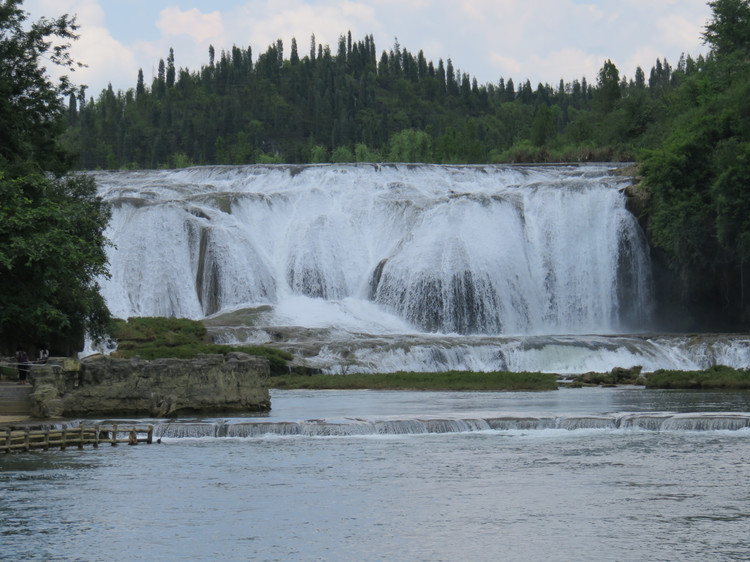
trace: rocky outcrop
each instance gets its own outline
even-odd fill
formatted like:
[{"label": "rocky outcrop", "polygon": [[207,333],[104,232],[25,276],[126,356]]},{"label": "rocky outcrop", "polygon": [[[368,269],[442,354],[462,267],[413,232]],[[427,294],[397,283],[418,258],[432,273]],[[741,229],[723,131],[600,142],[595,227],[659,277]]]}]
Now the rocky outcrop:
[{"label": "rocky outcrop", "polygon": [[150,361],[139,359],[119,359],[106,356],[95,356],[83,360],[77,371],[68,366],[52,364],[34,367],[31,373],[34,389],[31,398],[33,416],[39,417],[105,417],[118,415],[168,417],[179,414],[249,412],[267,411],[271,408],[268,387],[269,366],[266,359],[241,353],[231,353],[226,355],[201,355],[191,360],[173,359],[159,359]]}]

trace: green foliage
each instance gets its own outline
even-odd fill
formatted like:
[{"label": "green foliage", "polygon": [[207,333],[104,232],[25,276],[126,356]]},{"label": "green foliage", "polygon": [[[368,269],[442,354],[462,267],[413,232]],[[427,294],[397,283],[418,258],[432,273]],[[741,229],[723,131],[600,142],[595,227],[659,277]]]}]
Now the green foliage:
[{"label": "green foliage", "polygon": [[309,163],[323,163],[328,162],[328,156],[326,147],[322,145],[314,145],[310,149]]},{"label": "green foliage", "polygon": [[432,145],[431,138],[425,131],[418,131],[411,129],[406,129],[392,136],[389,145],[389,155],[388,159],[393,162],[400,162],[419,163],[430,162],[433,160],[432,153]]},{"label": "green foliage", "polygon": [[355,162],[355,157],[350,148],[345,146],[340,146],[333,150],[333,153],[331,157],[331,162],[336,163],[350,163]]},{"label": "green foliage", "polygon": [[377,162],[380,160],[380,156],[378,152],[370,149],[364,144],[360,143],[355,146],[355,156],[356,162]]},{"label": "green foliage", "polygon": [[111,336],[116,340],[121,342],[120,349],[125,342],[141,343],[148,342],[155,346],[172,347],[179,345],[202,343],[206,334],[206,328],[201,322],[188,319],[157,317],[139,317],[126,320],[118,319],[114,321]]},{"label": "green foliage", "polygon": [[598,111],[604,114],[611,112],[615,107],[621,97],[619,72],[615,65],[608,59],[599,71],[597,89],[594,98]]},{"label": "green foliage", "polygon": [[703,35],[705,42],[710,44],[718,56],[728,56],[738,53],[742,56],[750,53],[750,3],[746,0],[713,0],[708,3],[713,12],[713,17],[707,26]]},{"label": "green foliage", "polygon": [[71,112],[63,102],[63,96],[74,93],[66,77],[56,87],[50,81],[41,63],[42,58],[72,71],[76,66],[68,54],[69,41],[75,39],[76,21],[65,16],[52,20],[44,18],[29,24],[18,0],[0,2],[0,129],[3,139],[0,145],[0,312],[0,349],[11,350],[19,343],[29,350],[44,344],[60,354],[82,349],[85,332],[96,338],[106,334],[110,318],[96,280],[107,274],[104,231],[109,218],[109,210],[96,193],[96,187],[90,178],[75,176],[60,179],[70,166],[70,159],[62,147],[63,117]]},{"label": "green foliage", "polygon": [[552,142],[556,139],[558,131],[558,118],[548,106],[544,105],[539,107],[535,116],[531,124],[530,139],[532,144],[536,147],[540,147]]},{"label": "green foliage", "polygon": [[186,359],[192,358],[199,354],[225,354],[236,351],[266,358],[269,362],[272,374],[288,373],[287,362],[292,359],[291,354],[282,350],[260,346],[233,346],[214,344],[208,340],[206,327],[202,322],[188,319],[153,317],[142,317],[138,318],[130,318],[126,321],[119,319],[114,321],[110,336],[118,343],[118,348],[114,355],[125,358],[137,356],[148,360],[167,357]]},{"label": "green foliage", "polygon": [[718,365],[703,371],[658,370],[648,375],[645,383],[647,388],[676,389],[725,390],[750,390],[750,371],[731,368],[726,366]]},{"label": "green foliage", "polygon": [[173,160],[173,168],[184,168],[194,166],[194,162],[183,152],[177,152],[172,156]]},{"label": "green foliage", "polygon": [[75,18],[71,19],[66,15],[53,20],[43,18],[29,25],[26,21],[27,15],[21,8],[21,0],[4,0],[0,5],[0,129],[3,139],[0,143],[0,169],[6,171],[6,176],[26,175],[31,172],[50,171],[60,174],[66,171],[70,159],[55,142],[62,130],[63,122],[61,118],[65,108],[62,96],[71,93],[72,89],[67,77],[62,78],[60,84],[56,86],[51,83],[40,59],[45,59],[64,68],[74,70],[77,65],[69,56],[69,42],[77,38]]},{"label": "green foliage", "polygon": [[712,55],[692,72],[681,79],[681,85],[669,98],[669,113],[665,128],[667,138],[659,147],[644,153],[643,178],[653,198],[648,218],[650,235],[654,244],[665,253],[680,282],[675,285],[683,302],[710,302],[730,325],[750,325],[750,305],[744,296],[750,293],[750,278],[744,269],[750,255],[750,65],[746,58],[750,35],[750,6],[746,0],[720,0],[709,4],[714,10],[714,19],[708,24],[705,36],[712,47]]},{"label": "green foliage", "polygon": [[463,390],[486,391],[524,391],[557,390],[557,379],[555,375],[542,373],[480,372],[452,372],[428,373],[400,372],[381,374],[317,375],[285,375],[273,378],[271,384],[273,388],[294,389],[377,389],[400,390]]},{"label": "green foliage", "polygon": [[[611,60],[604,63],[595,89],[583,81],[561,82],[557,88],[541,83],[534,90],[528,80],[517,91],[511,79],[481,86],[467,74],[457,77],[452,62],[434,64],[400,46],[377,57],[373,40],[369,36],[333,56],[329,48],[315,43],[308,56],[283,61],[284,48],[279,40],[253,62],[251,54],[236,47],[219,55],[209,48],[209,64],[196,71],[181,70],[171,82],[168,66],[148,89],[140,72],[135,87],[125,92],[104,91],[96,98],[87,99],[82,91],[69,108],[66,144],[81,151],[80,169],[129,167],[152,168],[199,164],[370,162],[382,160],[458,164],[524,160],[511,147],[528,140],[535,148],[534,157],[548,162],[560,154],[574,154],[578,147],[607,145],[609,154],[633,157],[633,149],[659,142],[662,136],[649,133],[667,117],[654,109],[685,73],[659,61],[647,88],[643,71],[638,82],[625,80]],[[167,60],[173,65],[177,55],[171,49]]]}]

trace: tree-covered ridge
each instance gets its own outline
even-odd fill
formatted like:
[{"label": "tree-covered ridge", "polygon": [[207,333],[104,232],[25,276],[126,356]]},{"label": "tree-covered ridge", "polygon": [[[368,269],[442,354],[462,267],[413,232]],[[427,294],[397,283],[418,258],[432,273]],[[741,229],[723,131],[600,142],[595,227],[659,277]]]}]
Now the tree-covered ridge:
[{"label": "tree-covered ridge", "polygon": [[335,53],[311,37],[309,51],[301,55],[294,38],[287,57],[281,39],[254,60],[252,50],[236,47],[218,54],[210,47],[207,64],[198,71],[176,68],[174,52],[159,62],[157,75],[148,86],[140,70],[135,87],[125,92],[104,89],[96,100],[86,97],[85,87],[69,98],[67,144],[80,152],[80,169],[178,167],[191,164],[218,164],[389,161],[449,163],[482,163],[507,161],[588,160],[633,159],[640,148],[652,145],[660,139],[660,126],[667,112],[665,97],[690,74],[699,71],[706,61],[682,57],[676,68],[659,59],[648,75],[639,68],[633,80],[622,77],[612,61],[605,61],[596,84],[587,84],[586,79],[533,86],[530,81],[517,85],[510,79],[482,85],[448,61],[428,62],[421,49],[416,55],[396,43],[378,56],[372,35],[355,42],[350,33],[340,37]]},{"label": "tree-covered ridge", "polygon": [[685,309],[696,313],[701,307],[710,309],[717,327],[750,326],[750,164],[750,2],[746,0],[716,0],[709,3],[713,11],[713,19],[706,27],[704,37],[711,50],[700,72],[687,76],[682,85],[667,97],[667,126],[663,142],[643,155],[644,183],[651,198],[648,219],[652,244],[668,259],[673,271],[673,290]]}]

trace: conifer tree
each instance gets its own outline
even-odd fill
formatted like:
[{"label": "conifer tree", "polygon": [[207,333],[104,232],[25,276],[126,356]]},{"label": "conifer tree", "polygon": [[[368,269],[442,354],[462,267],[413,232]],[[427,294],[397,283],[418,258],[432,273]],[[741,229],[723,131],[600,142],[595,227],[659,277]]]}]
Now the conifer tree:
[{"label": "conifer tree", "polygon": [[176,76],[175,64],[174,53],[173,48],[170,47],[167,61],[166,80],[166,87],[170,89],[174,87]]}]

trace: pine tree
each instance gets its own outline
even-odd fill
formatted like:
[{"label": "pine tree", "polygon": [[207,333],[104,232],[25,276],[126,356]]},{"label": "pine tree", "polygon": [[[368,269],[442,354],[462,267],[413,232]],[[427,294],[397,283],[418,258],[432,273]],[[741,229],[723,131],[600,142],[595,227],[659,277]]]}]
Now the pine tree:
[{"label": "pine tree", "polygon": [[170,89],[174,87],[176,76],[174,53],[173,48],[170,47],[167,61],[166,80],[166,87]]},{"label": "pine tree", "polygon": [[720,56],[724,56],[734,53],[739,53],[741,57],[750,54],[750,2],[746,0],[713,0],[707,3],[712,8],[713,18],[706,27],[703,36],[704,42],[711,46],[713,52]]},{"label": "pine tree", "polygon": [[291,46],[290,63],[293,65],[297,65],[300,61],[298,53],[297,43],[296,38],[292,37]]}]

